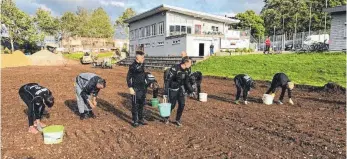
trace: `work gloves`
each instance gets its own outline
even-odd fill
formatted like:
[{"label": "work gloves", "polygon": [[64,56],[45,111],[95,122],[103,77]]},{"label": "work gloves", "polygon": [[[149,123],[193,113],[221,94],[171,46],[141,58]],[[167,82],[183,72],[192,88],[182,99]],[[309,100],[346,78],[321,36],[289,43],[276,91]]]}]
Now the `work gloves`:
[{"label": "work gloves", "polygon": [[135,92],[133,88],[131,87],[130,86],[129,91],[131,95],[135,95]]}]

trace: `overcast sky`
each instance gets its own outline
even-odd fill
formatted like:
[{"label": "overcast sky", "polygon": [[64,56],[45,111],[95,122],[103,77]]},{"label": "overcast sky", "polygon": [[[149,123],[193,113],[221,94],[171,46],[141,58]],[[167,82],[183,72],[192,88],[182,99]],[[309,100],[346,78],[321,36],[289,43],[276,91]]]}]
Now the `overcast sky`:
[{"label": "overcast sky", "polygon": [[77,5],[88,9],[94,9],[98,7],[103,7],[111,17],[113,21],[125,10],[125,8],[131,7],[138,13],[140,13],[160,5],[162,4],[166,4],[178,7],[220,15],[231,14],[242,12],[249,9],[255,10],[258,14],[264,5],[263,0],[15,0],[18,7],[22,10],[31,15],[35,14],[36,9],[41,7],[52,12],[53,15],[58,16],[62,15],[65,11],[77,11]]},{"label": "overcast sky", "polygon": [[[130,7],[134,9],[137,13],[143,12],[163,4],[184,8],[192,10],[210,13],[212,14],[224,16],[225,15],[235,15],[236,13],[243,12],[250,9],[256,11],[258,14],[264,5],[263,0],[15,0],[17,6],[22,10],[30,15],[34,15],[37,9],[40,8],[51,11],[54,16],[61,16],[64,12],[69,11],[75,12],[78,6],[91,10],[95,9],[99,7],[103,7],[111,18],[113,23],[117,18],[125,9]],[[126,37],[123,30],[116,29],[116,37],[122,39]]]}]

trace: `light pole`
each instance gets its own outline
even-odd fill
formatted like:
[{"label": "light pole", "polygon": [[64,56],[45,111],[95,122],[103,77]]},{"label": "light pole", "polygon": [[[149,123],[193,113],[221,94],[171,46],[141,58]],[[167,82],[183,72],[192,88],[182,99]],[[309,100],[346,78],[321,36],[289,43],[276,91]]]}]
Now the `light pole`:
[{"label": "light pole", "polygon": [[309,19],[310,17],[309,26],[309,37],[311,34],[311,17],[312,19],[311,15],[312,3],[313,2],[309,1],[310,3],[310,10]]},{"label": "light pole", "polygon": [[285,44],[285,27],[284,20],[284,16],[282,13],[283,25],[283,33],[281,43],[282,41],[282,50],[284,50]]},{"label": "light pole", "polygon": [[[273,39],[275,45],[276,37],[276,26],[274,26],[274,38]],[[273,51],[274,49],[274,44],[273,46]]]},{"label": "light pole", "polygon": [[[326,40],[326,36],[325,38],[326,32],[326,24],[327,12],[325,12],[325,21],[324,34],[324,40]],[[326,9],[327,7],[327,0],[325,1],[326,3]]]}]

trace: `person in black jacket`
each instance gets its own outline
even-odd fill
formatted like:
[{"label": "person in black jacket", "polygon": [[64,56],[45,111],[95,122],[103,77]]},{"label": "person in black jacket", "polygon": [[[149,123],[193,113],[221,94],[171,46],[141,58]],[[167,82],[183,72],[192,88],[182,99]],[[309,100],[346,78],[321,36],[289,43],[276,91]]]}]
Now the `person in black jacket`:
[{"label": "person in black jacket", "polygon": [[243,94],[244,104],[248,105],[247,97],[249,93],[250,90],[255,88],[255,83],[250,76],[249,76],[245,74],[239,74],[234,77],[234,82],[236,86],[237,90],[235,104],[239,104],[239,100],[241,93],[242,90],[243,92]]},{"label": "person in black jacket", "polygon": [[[187,93],[193,93],[194,95],[193,89],[189,82],[189,78],[187,70],[191,65],[191,60],[189,57],[185,57],[183,61],[181,63],[170,68],[169,74],[167,78],[168,85],[168,89],[164,90],[165,91],[164,95],[168,95],[169,99],[169,101],[171,104],[171,112],[175,107],[177,101],[178,103],[178,108],[176,118],[176,122],[177,126],[181,126],[181,117],[184,109],[185,103],[185,96]],[[169,117],[168,117],[163,121],[167,124],[169,121],[168,122]]]},{"label": "person in black jacket", "polygon": [[[100,90],[106,87],[106,81],[97,75],[92,73],[81,73],[76,77],[75,86],[77,100],[77,104],[80,115],[80,119],[82,120],[86,119],[90,117],[94,118],[96,117],[92,110],[93,107],[94,109],[97,105],[96,98],[97,97]],[[94,96],[91,98],[89,97]]]},{"label": "person in black jacket", "polygon": [[192,86],[193,90],[196,94],[195,99],[196,97],[199,101],[199,96],[201,92],[202,75],[203,74],[199,71],[196,71],[196,72],[191,73],[189,77],[189,81]]},{"label": "person in black jacket", "polygon": [[272,81],[271,86],[267,92],[265,93],[268,94],[271,92],[273,96],[275,96],[275,92],[277,87],[281,87],[282,89],[282,91],[279,100],[278,104],[283,104],[283,99],[287,88],[288,90],[289,103],[292,105],[294,105],[294,104],[291,98],[291,94],[292,90],[294,87],[294,83],[290,81],[290,80],[287,75],[286,75],[283,73],[276,73],[273,78]]},{"label": "person in black jacket", "polygon": [[148,89],[148,87],[152,88],[153,94],[153,98],[157,98],[158,96],[159,89],[159,85],[155,78],[151,73],[147,72],[145,73],[146,75],[146,85]]},{"label": "person in black jacket", "polygon": [[127,76],[127,84],[129,88],[130,93],[132,96],[132,113],[133,127],[137,127],[140,125],[147,125],[144,120],[143,115],[143,108],[145,104],[145,101],[147,90],[146,75],[144,67],[144,60],[145,60],[143,51],[136,51],[136,58],[134,62],[129,66],[129,70]]},{"label": "person in black jacket", "polygon": [[[54,104],[54,98],[51,91],[48,89],[36,83],[29,83],[20,87],[19,91],[19,95],[24,102],[28,107],[28,112],[29,132],[32,133],[36,134],[40,129],[46,126],[46,125],[39,120],[43,117],[42,116],[44,111],[46,110],[50,111],[49,110]],[[46,105],[48,108],[46,109]]]}]

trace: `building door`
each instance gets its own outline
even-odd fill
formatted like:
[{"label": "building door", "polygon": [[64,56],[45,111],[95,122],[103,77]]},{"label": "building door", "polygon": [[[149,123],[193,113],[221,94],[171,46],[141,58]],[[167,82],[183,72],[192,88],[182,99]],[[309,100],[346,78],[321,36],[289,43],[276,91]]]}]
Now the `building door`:
[{"label": "building door", "polygon": [[199,56],[204,56],[204,43],[199,43]]}]

